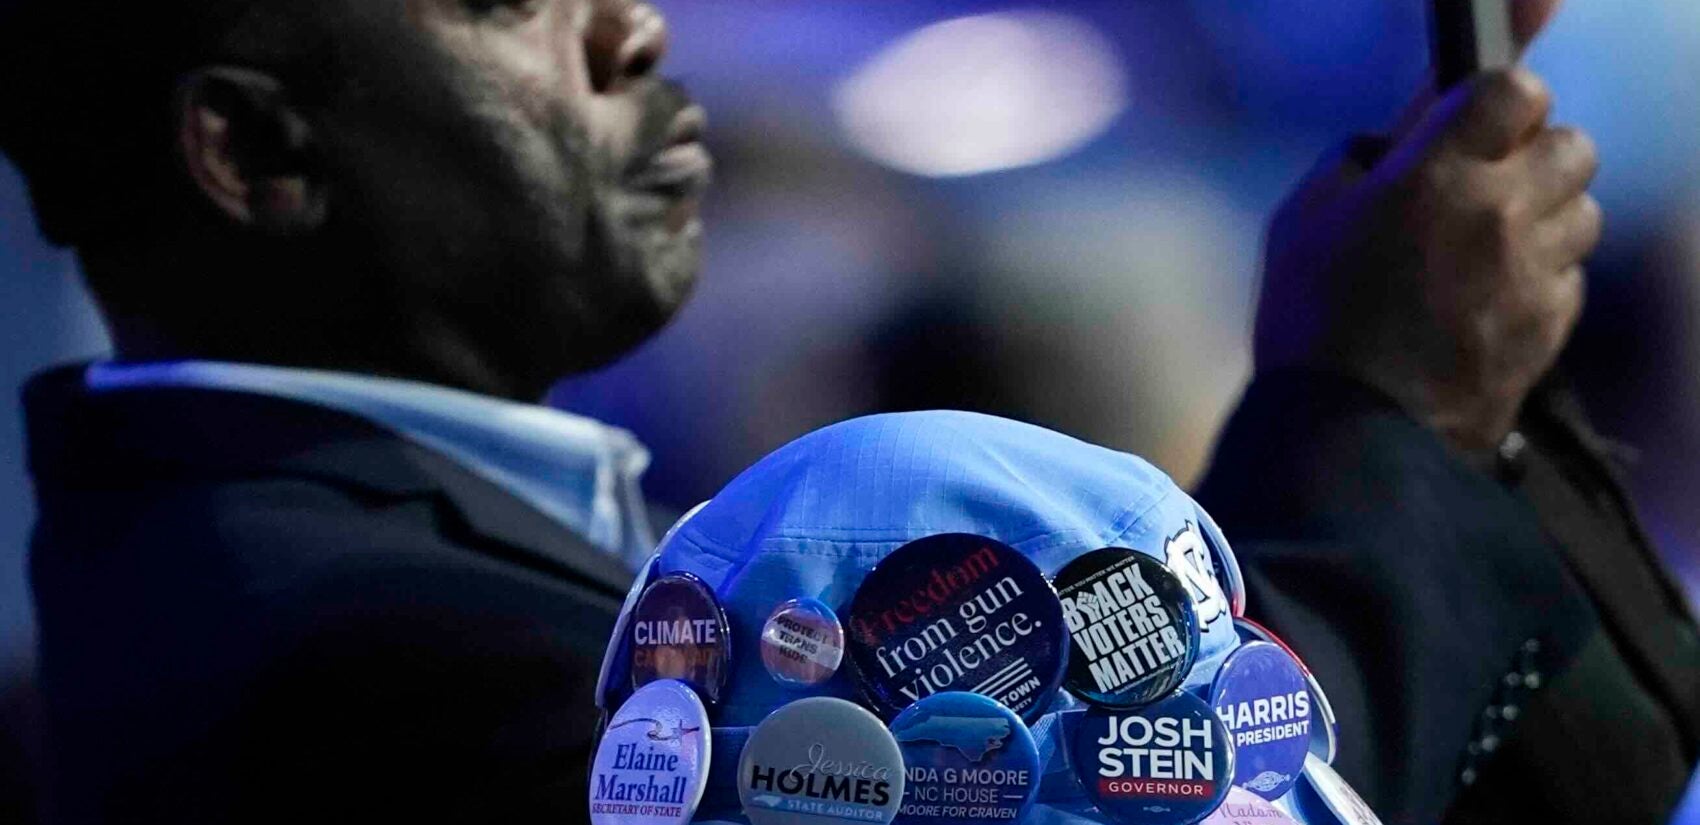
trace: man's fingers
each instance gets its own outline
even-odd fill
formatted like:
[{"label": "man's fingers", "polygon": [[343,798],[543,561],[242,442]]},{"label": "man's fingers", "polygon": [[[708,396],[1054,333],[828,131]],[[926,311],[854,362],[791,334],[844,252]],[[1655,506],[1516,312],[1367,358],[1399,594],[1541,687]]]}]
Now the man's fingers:
[{"label": "man's fingers", "polygon": [[1535,216],[1544,216],[1566,206],[1591,185],[1599,170],[1599,158],[1596,146],[1587,134],[1577,129],[1566,127],[1544,129],[1524,150],[1527,174],[1530,179],[1530,209]]},{"label": "man's fingers", "polygon": [[1555,15],[1562,4],[1560,0],[1513,0],[1512,9],[1514,35],[1520,47],[1527,47],[1540,33]]},{"label": "man's fingers", "polygon": [[1564,271],[1578,265],[1593,253],[1603,238],[1604,216],[1600,204],[1590,196],[1584,195],[1574,199],[1557,212],[1539,222],[1535,228],[1538,241],[1544,252],[1542,256],[1551,271]]},{"label": "man's fingers", "polygon": [[1468,155],[1489,160],[1499,160],[1506,157],[1544,125],[1552,107],[1552,94],[1544,82],[1532,72],[1520,67],[1485,73],[1454,94],[1466,95],[1456,117],[1446,128],[1445,135],[1451,146]]}]

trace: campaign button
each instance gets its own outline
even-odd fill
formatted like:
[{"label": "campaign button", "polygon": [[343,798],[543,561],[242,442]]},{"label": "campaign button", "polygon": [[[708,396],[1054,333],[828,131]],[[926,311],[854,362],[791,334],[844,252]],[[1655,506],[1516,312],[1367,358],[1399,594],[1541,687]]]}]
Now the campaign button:
[{"label": "campaign button", "polygon": [[924,697],[899,715],[890,727],[901,748],[906,768],[905,796],[897,820],[904,825],[979,825],[986,822],[1020,822],[1038,789],[1040,762],[1035,738],[1017,714],[991,698],[971,693],[955,691]]},{"label": "campaign button", "polygon": [[1193,825],[1218,809],[1229,792],[1234,771],[1234,753],[1222,722],[1203,700],[1179,690],[1167,698],[1135,711],[1094,706],[1082,716],[1073,734],[1072,753],[1075,772],[1085,792],[1103,814],[1121,825]]},{"label": "campaign button", "polygon": [[1285,795],[1297,780],[1308,752],[1313,721],[1310,690],[1299,666],[1281,647],[1265,642],[1247,642],[1227,658],[1216,676],[1210,692],[1212,706],[1223,721],[1236,751],[1234,784],[1272,801]]},{"label": "campaign button", "polygon": [[1241,640],[1267,642],[1281,647],[1292,659],[1302,672],[1310,691],[1314,715],[1309,751],[1331,765],[1338,751],[1339,736],[1337,718],[1325,692],[1319,682],[1300,656],[1283,640],[1270,630],[1248,618],[1240,617],[1234,621]]},{"label": "campaign button", "polygon": [[660,553],[656,552],[641,568],[623,603],[599,672],[596,694],[598,707],[606,711],[619,707],[632,693],[630,627],[636,605],[651,579],[659,575]]},{"label": "campaign button", "polygon": [[1263,798],[1238,787],[1233,787],[1220,807],[1203,821],[1202,825],[1298,825],[1298,820]]},{"label": "campaign button", "polygon": [[705,706],[692,688],[678,681],[665,680],[650,683],[637,690],[608,721],[593,761],[590,790],[590,813],[592,825],[682,825],[692,819],[707,783],[711,756],[711,735]]},{"label": "campaign button", "polygon": [[1121,548],[1105,548],[1080,556],[1064,567],[1053,579],[1071,640],[1066,685],[1073,693],[1094,704],[1122,708],[1144,705],[1172,693],[1187,677],[1200,647],[1200,632],[1194,606],[1185,584],[1159,560],[1145,554]]},{"label": "campaign button", "polygon": [[766,717],[751,734],[742,753],[738,774],[740,802],[752,825],[841,825],[845,821],[886,825],[895,817],[903,799],[905,784],[903,756],[895,739],[881,720],[855,703],[832,697],[813,697],[792,702]]},{"label": "campaign button", "polygon": [[1308,822],[1329,821],[1330,816],[1342,825],[1381,825],[1381,821],[1367,804],[1327,763],[1313,755],[1307,758],[1304,774],[1304,781],[1298,784],[1292,799]]},{"label": "campaign button", "polygon": [[830,680],[838,671],[844,652],[844,632],[836,614],[830,607],[815,599],[798,599],[783,603],[770,615],[763,628],[761,639],[761,657],[768,672],[774,680],[787,687],[802,688],[817,686]]},{"label": "campaign button", "polygon": [[630,626],[630,669],[634,688],[662,679],[673,679],[685,682],[698,690],[709,704],[719,703],[729,668],[730,636],[727,618],[712,590],[701,580],[691,574],[675,573],[655,579],[645,590],[635,606]]},{"label": "campaign button", "polygon": [[918,699],[949,691],[966,691],[992,697],[1031,722],[1045,711],[1062,679],[1068,643],[1056,594],[1037,566],[1019,552],[994,540],[967,534],[944,534],[917,540],[897,549],[870,571],[854,595],[848,614],[848,645],[865,699],[884,718],[891,719]]}]

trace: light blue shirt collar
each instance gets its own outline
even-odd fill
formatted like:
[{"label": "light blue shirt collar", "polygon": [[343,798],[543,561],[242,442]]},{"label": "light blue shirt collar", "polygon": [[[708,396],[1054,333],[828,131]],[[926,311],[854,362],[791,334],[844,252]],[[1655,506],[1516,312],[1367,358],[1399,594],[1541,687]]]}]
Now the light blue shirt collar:
[{"label": "light blue shirt collar", "polygon": [[541,405],[523,404],[423,383],[347,373],[218,362],[184,361],[141,364],[96,363],[87,370],[86,383],[93,392],[148,387],[190,387],[246,392],[312,404],[362,417],[442,454],[515,495],[594,544],[638,566],[655,547],[639,483],[651,460],[648,451],[627,431]]}]

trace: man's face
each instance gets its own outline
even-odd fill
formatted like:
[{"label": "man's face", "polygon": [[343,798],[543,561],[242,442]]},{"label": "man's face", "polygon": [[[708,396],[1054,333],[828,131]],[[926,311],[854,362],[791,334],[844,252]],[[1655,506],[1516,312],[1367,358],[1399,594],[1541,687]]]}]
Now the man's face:
[{"label": "man's face", "polygon": [[658,11],[627,0],[393,0],[389,3],[347,2],[338,35],[351,75],[323,111],[324,172],[330,188],[330,233],[373,254],[377,304],[429,320],[412,346],[436,349],[433,356],[503,375],[513,386],[536,391],[561,374],[592,367],[620,354],[664,325],[688,294],[699,263],[699,206],[712,165],[699,141],[704,116],[678,89],[653,75],[668,36]]}]

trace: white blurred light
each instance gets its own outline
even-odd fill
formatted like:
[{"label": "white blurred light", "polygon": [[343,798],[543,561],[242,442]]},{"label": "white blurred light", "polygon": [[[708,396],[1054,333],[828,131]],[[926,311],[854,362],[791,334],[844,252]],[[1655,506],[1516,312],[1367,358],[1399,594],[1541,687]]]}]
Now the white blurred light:
[{"label": "white blurred light", "polygon": [[1033,165],[1068,155],[1102,134],[1127,105],[1126,71],[1109,39],[1083,20],[1051,12],[1016,12],[967,17],[931,25],[909,35],[873,57],[838,86],[834,102],[840,126],[852,145],[881,163],[903,171],[931,177],[963,176]]}]

